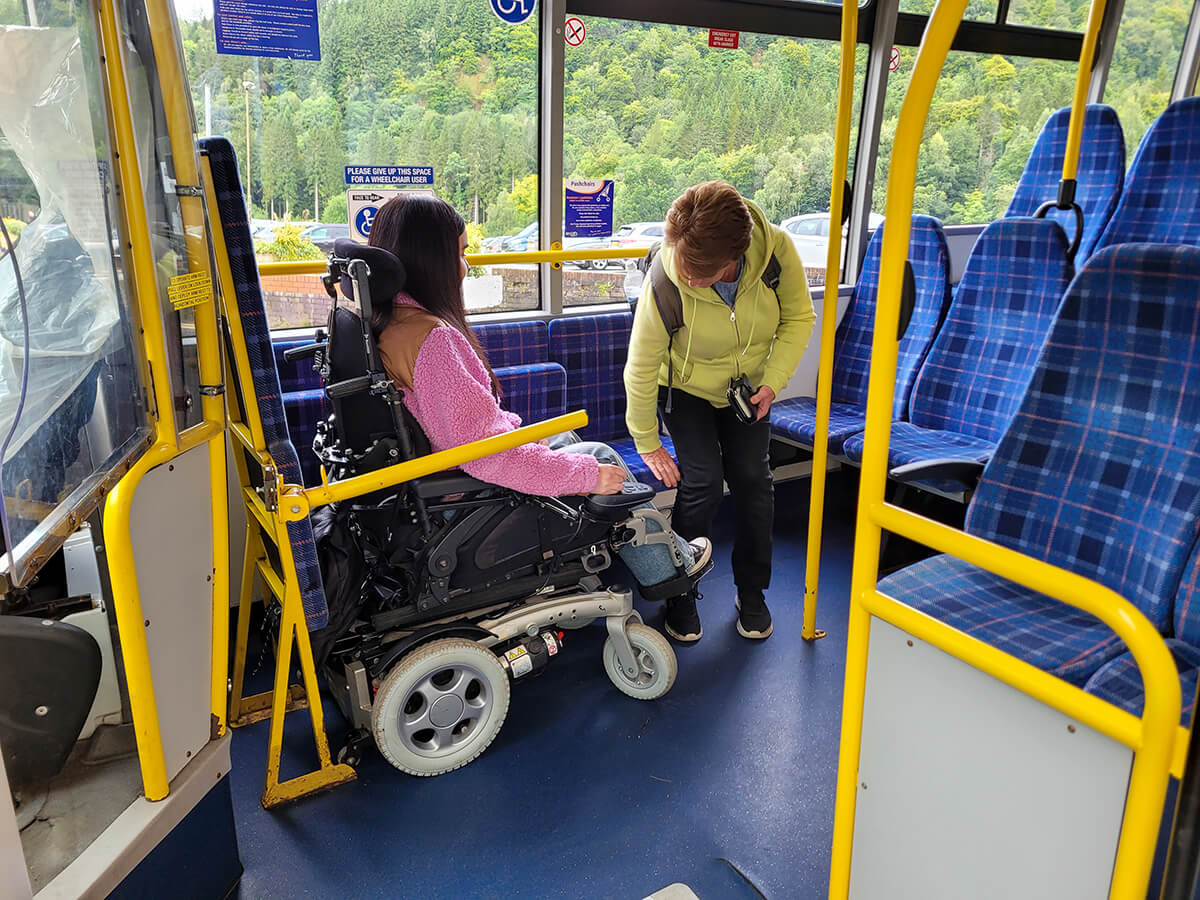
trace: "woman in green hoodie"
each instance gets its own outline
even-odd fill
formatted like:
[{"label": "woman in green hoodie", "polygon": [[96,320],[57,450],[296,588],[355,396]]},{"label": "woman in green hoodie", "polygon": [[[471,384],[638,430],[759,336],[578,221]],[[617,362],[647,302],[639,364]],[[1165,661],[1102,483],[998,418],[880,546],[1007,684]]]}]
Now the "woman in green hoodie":
[{"label": "woman in green hoodie", "polygon": [[[770,405],[797,369],[812,332],[815,316],[801,261],[790,238],[730,185],[715,181],[693,186],[674,202],[667,216],[664,245],[659,255],[666,275],[680,292],[683,326],[670,337],[653,296],[652,278],[645,279],[634,322],[624,378],[627,395],[627,425],[638,450],[657,479],[678,490],[672,521],[674,530],[685,539],[708,537],[727,482],[736,506],[736,536],[731,560],[737,592],[738,632],[747,638],[764,639],[773,629],[764,594],[770,582],[774,487],[768,459]],[[694,592],[667,603],[666,633],[688,643],[702,636]],[[740,422],[727,398],[731,384],[744,377],[749,382],[754,422]],[[674,443],[679,465],[660,442],[658,419],[660,413]],[[773,258],[779,265],[779,281],[774,291],[764,277]]]}]

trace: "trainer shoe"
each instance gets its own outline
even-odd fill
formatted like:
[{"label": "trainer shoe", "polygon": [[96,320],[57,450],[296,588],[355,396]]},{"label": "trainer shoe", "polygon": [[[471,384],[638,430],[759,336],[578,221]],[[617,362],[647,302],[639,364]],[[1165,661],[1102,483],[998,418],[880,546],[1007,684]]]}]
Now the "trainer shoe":
[{"label": "trainer shoe", "polygon": [[701,596],[693,590],[684,595],[667,600],[664,627],[669,636],[680,642],[691,643],[699,640],[702,635],[702,628],[695,601]]},{"label": "trainer shoe", "polygon": [[687,542],[694,555],[694,561],[685,571],[689,577],[701,572],[711,559],[713,548],[711,541],[703,536]]},{"label": "trainer shoe", "polygon": [[749,592],[745,595],[739,594],[735,604],[738,611],[737,632],[745,638],[763,640],[771,635],[773,628],[771,616],[762,592]]}]

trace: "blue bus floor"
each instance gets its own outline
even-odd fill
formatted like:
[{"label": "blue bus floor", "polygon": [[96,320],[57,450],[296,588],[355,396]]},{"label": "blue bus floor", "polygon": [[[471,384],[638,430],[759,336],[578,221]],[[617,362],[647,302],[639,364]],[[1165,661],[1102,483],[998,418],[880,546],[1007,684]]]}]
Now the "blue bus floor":
[{"label": "blue bus floor", "polygon": [[[812,644],[801,639],[808,501],[808,480],[777,486],[773,581],[768,596],[775,632],[766,642],[750,642],[735,633],[734,590],[729,565],[733,510],[724,507],[716,535],[718,567],[702,584],[703,640],[692,646],[676,646],[680,672],[673,688],[661,701],[641,702],[625,697],[607,680],[600,657],[605,631],[599,623],[567,634],[564,650],[540,678],[515,686],[506,723],[485,754],[464,768],[436,778],[413,778],[390,767],[372,747],[365,755],[356,782],[269,813],[261,807],[268,722],[238,729],[233,738],[233,789],[239,844],[245,870],[239,897],[448,898],[501,897],[641,898],[674,882],[686,883],[701,898],[817,898],[827,893],[843,678],[854,499],[852,478],[833,474],[830,487],[817,624],[830,635]],[[306,713],[287,716],[282,777],[296,775],[316,758]],[[339,747],[346,727],[332,702],[324,703],[332,749]],[[639,607],[649,623],[661,628],[661,609],[643,602]]]}]

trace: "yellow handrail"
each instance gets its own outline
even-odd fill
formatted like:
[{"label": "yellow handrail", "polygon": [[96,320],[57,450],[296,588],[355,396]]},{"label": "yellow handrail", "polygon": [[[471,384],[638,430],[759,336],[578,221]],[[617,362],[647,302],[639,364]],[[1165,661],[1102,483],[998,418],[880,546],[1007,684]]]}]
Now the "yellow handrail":
[{"label": "yellow handrail", "polygon": [[[279,500],[282,516],[287,521],[303,519],[312,508],[359,497],[438,472],[457,467],[472,461],[586,426],[589,418],[584,410],[567,414],[480,440],[426,455],[373,472],[329,483],[322,470],[322,485],[306,489],[288,485],[281,487]],[[293,502],[285,510],[285,500]]]},{"label": "yellow handrail", "polygon": [[[212,596],[211,713],[216,718],[218,736],[226,729],[229,610],[229,535],[224,400],[216,389],[223,386],[216,304],[212,298],[193,309],[200,378],[204,434],[194,428],[180,436],[181,453],[206,439],[209,445],[209,470],[212,535]],[[177,184],[199,188],[201,179],[197,161],[187,80],[181,65],[173,17],[165,0],[148,0],[147,14],[159,77]],[[215,283],[215,273],[211,272],[204,198],[198,193],[181,192],[178,197],[184,225],[189,272],[208,271]]]},{"label": "yellow handrail", "polygon": [[[468,254],[466,258],[469,265],[474,266],[521,263],[559,263],[582,260],[640,258],[647,255],[648,248],[612,248],[589,250],[545,250],[496,253]],[[258,270],[262,277],[293,275],[324,274],[327,270],[326,260],[261,263]]]},{"label": "yellow handrail", "polygon": [[145,797],[157,801],[168,795],[168,781],[130,531],[130,516],[134,492],[146,471],[175,457],[178,449],[161,312],[127,84],[122,45],[117,27],[115,2],[98,3],[100,34],[116,151],[116,165],[121,179],[123,215],[131,251],[125,256],[130,268],[155,408],[154,445],[138,459],[106,499],[103,529],[110,565],[114,612],[118,626]]},{"label": "yellow handrail", "polygon": [[[899,302],[909,239],[917,159],[925,121],[938,78],[967,0],[940,0],[931,16],[902,107],[890,166],[879,292],[874,327],[850,607],[846,671],[829,896],[839,898],[848,896],[871,615],[884,619],[1132,747],[1134,760],[1109,895],[1122,898],[1145,895],[1180,715],[1180,689],[1174,663],[1160,636],[1135,607],[1108,589],[1088,579],[886,504],[884,498],[898,343]],[[1146,691],[1145,710],[1140,721],[1102,702],[1055,678],[887,597],[876,589],[881,529],[904,535],[1096,615],[1127,643],[1141,672]]]},{"label": "yellow handrail", "polygon": [[1077,174],[1082,135],[1086,114],[1086,102],[1098,36],[1106,6],[1106,0],[1092,0],[1083,41],[1073,94],[1072,110],[1069,122],[1067,140],[1064,154],[1062,180],[1067,181],[1074,181]]},{"label": "yellow handrail", "polygon": [[802,638],[811,640],[824,635],[816,630],[816,618],[828,448],[828,435],[831,399],[835,334],[837,317],[841,243],[840,238],[845,183],[848,163],[858,19],[858,7],[856,2],[843,2],[842,9],[841,52],[839,78],[838,113],[836,124],[826,271],[826,285],[823,298],[820,355],[817,383],[816,416],[810,491],[810,502]]}]

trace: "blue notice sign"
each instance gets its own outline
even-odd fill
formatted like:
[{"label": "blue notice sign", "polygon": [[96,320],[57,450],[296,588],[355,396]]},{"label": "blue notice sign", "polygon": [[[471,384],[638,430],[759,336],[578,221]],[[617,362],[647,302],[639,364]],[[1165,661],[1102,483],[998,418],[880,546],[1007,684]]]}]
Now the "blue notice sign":
[{"label": "blue notice sign", "polygon": [[288,58],[304,60],[321,60],[316,0],[215,0],[214,19],[217,52],[221,54]]},{"label": "blue notice sign", "polygon": [[355,186],[376,185],[419,185],[432,186],[434,182],[434,171],[432,166],[345,166],[345,181],[347,185]]},{"label": "blue notice sign", "polygon": [[572,179],[567,181],[565,198],[564,237],[604,237],[611,236],[613,228],[614,185],[612,180],[586,179]]},{"label": "blue notice sign", "polygon": [[536,0],[490,0],[491,9],[499,19],[509,24],[520,24],[526,21],[534,12]]}]

